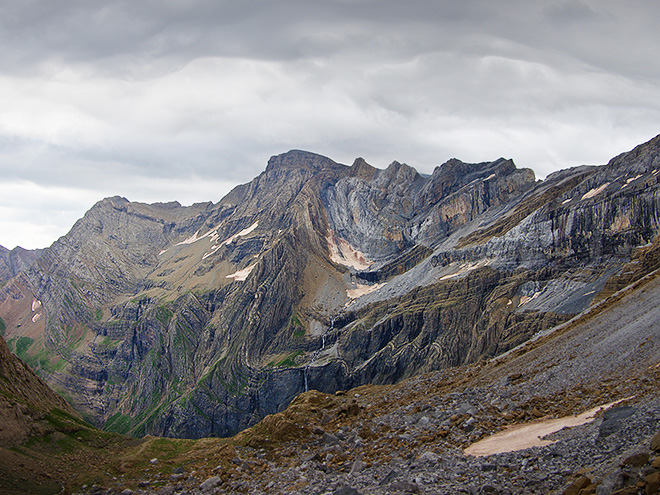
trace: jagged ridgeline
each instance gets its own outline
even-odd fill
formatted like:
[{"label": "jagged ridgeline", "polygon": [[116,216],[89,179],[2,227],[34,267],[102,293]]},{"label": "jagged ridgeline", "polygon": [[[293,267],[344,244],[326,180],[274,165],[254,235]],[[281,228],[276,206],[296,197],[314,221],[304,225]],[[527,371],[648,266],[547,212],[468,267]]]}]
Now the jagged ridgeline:
[{"label": "jagged ridgeline", "polygon": [[566,320],[588,307],[613,276],[622,277],[622,267],[648,248],[658,233],[660,137],[597,167],[578,167],[553,174],[539,182],[530,169],[518,169],[510,159],[471,165],[452,158],[427,177],[397,161],[381,171],[358,159],[349,167],[312,153],[293,151],[271,158],[265,171],[250,183],[237,187],[218,203],[141,205],[116,196],[99,202],[51,247],[37,253],[0,253],[5,268],[0,296],[1,329],[10,347],[89,420],[111,431],[179,437],[201,437],[232,434],[283,408],[305,388],[329,392],[369,383],[392,383],[417,373],[472,362],[504,352],[542,330]]}]

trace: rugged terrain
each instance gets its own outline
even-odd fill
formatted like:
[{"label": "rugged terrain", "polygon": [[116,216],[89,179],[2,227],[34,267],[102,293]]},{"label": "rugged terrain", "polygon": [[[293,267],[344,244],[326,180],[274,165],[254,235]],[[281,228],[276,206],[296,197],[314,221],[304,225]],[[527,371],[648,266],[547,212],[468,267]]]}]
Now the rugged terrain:
[{"label": "rugged terrain", "polygon": [[[136,441],[100,432],[59,411],[49,413],[46,431],[30,430],[28,441],[16,440],[11,451],[1,450],[0,463],[4,493],[69,493],[102,495],[123,494],[299,493],[304,494],[476,493],[527,494],[654,494],[660,486],[660,343],[657,326],[660,291],[660,242],[638,250],[633,261],[599,293],[598,302],[581,314],[497,358],[416,376],[393,385],[367,385],[333,394],[311,391],[300,394],[285,411],[269,416],[250,429],[226,439],[183,440],[148,437]],[[41,383],[28,399],[43,409],[53,395]],[[39,380],[12,355],[5,360],[21,368],[25,381]],[[3,375],[2,383],[12,383],[13,373]],[[489,437],[504,434],[509,435],[487,444]]]},{"label": "rugged terrain", "polygon": [[[660,341],[658,334],[660,283],[659,197],[660,136],[598,167],[578,167],[538,180],[506,159],[471,165],[452,159],[426,177],[398,162],[381,171],[359,159],[349,167],[306,152],[294,151],[272,158],[263,174],[218,202],[183,207],[176,203],[145,205],[117,197],[102,200],[62,238],[45,251],[4,253],[7,277],[0,291],[1,338],[0,348],[0,487],[4,493],[163,494],[250,493],[480,493],[653,494],[660,488]],[[99,430],[79,418],[78,414],[106,430],[133,434],[137,439]],[[68,400],[54,395],[32,369]],[[225,436],[229,438],[176,439],[171,437]]]},{"label": "rugged terrain", "polygon": [[517,168],[510,159],[469,165],[453,158],[426,177],[397,161],[384,170],[375,169],[359,158],[349,167],[312,153],[293,151],[271,158],[265,171],[250,183],[238,187],[219,202],[183,207],[177,203],[145,205],[117,197],[100,201],[63,237],[42,253],[0,289],[0,312],[8,345],[91,422],[113,432],[192,438],[231,435],[286,407],[295,396],[309,388],[329,393],[366,384],[392,384],[416,374],[474,363],[512,349],[537,333],[563,323],[590,306],[615,275],[622,278],[624,266],[658,235],[660,137],[597,167],[580,167],[556,173],[538,182],[531,170]]},{"label": "rugged terrain", "polygon": [[[626,280],[614,279],[600,295],[600,301],[582,314],[497,358],[443,371],[421,375],[392,386],[364,386],[330,395],[312,391],[299,395],[285,412],[266,417],[260,424],[220,444],[207,440],[188,446],[181,455],[159,460],[155,442],[150,452],[154,457],[141,473],[98,484],[101,491],[148,493],[307,493],[352,494],[427,493],[613,494],[659,493],[660,481],[660,345],[658,330],[660,286],[660,242],[640,251],[634,261],[625,267]],[[517,441],[507,436],[481,448],[479,441],[498,433],[519,432]],[[576,415],[591,411],[586,421],[576,422]],[[553,422],[554,427],[542,432],[541,428]]]}]

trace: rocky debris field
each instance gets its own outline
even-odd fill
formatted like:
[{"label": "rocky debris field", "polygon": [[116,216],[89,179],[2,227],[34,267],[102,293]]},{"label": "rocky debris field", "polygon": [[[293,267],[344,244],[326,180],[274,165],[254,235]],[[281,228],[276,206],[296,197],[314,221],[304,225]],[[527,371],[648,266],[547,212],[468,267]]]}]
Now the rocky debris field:
[{"label": "rocky debris field", "polygon": [[[509,375],[495,383],[478,384],[498,366],[492,364],[456,369],[415,378],[399,385],[387,387],[367,386],[332,396],[313,391],[300,395],[287,411],[269,417],[259,425],[204,452],[205,458],[153,459],[137,479],[120,476],[103,486],[80,491],[86,494],[133,494],[289,493],[312,494],[465,493],[575,493],[657,493],[660,468],[660,402],[657,394],[660,383],[660,370],[657,366],[638,378],[628,378],[599,392],[584,385],[565,393],[551,396],[529,395],[522,376]],[[541,421],[546,417],[563,416],[607,401],[636,395],[600,414],[590,423],[551,434],[552,445],[481,457],[466,456],[463,449],[476,441],[513,424]]]}]

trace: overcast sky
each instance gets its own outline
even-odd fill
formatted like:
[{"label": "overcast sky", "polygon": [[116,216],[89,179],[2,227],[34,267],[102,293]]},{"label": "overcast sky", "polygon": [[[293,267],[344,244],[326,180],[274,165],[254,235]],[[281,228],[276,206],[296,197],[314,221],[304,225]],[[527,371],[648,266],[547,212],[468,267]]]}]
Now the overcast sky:
[{"label": "overcast sky", "polygon": [[269,157],[295,148],[313,151],[349,165],[359,155],[380,169],[397,159],[427,173],[453,156],[469,162],[491,161],[503,155],[543,177],[552,171],[586,163],[599,165],[660,133],[660,2],[653,0],[534,1],[524,0],[145,0],[109,1],[69,0],[0,0],[0,246],[48,247],[97,201],[113,194],[144,202],[179,200],[182,204],[219,199],[235,185],[249,181],[264,169]]}]

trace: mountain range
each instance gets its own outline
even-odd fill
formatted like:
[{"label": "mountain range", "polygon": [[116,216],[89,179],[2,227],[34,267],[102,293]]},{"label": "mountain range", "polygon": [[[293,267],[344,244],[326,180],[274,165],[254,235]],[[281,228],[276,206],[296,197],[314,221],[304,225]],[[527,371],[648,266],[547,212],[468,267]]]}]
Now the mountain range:
[{"label": "mountain range", "polygon": [[[415,430],[423,417],[449,436],[458,419],[484,423],[485,408],[474,407],[475,400],[487,401],[502,414],[514,414],[503,422],[580,412],[605,400],[641,390],[638,408],[655,411],[647,399],[657,397],[657,373],[639,379],[660,360],[653,310],[654,278],[658,267],[660,136],[600,166],[583,166],[556,172],[541,181],[506,158],[472,165],[453,158],[426,176],[398,161],[380,171],[359,158],[349,167],[317,154],[295,150],[271,158],[264,172],[249,183],[237,187],[217,203],[200,203],[185,207],[177,203],[141,204],[117,196],[100,201],[51,247],[38,251],[0,250],[0,329],[9,347],[69,403],[54,406],[74,422],[77,415],[109,432],[177,438],[227,437],[252,427],[237,438],[253,449],[266,446],[273,419],[302,413],[298,427],[311,434],[309,415],[336,407],[338,416],[324,422],[337,428],[325,446],[344,445],[338,429],[359,429],[354,419],[370,409],[371,418],[395,426],[387,408],[405,407],[400,395],[390,405],[379,386],[405,386],[454,412],[446,418],[426,414],[419,396],[407,399],[414,409],[399,412],[415,419],[396,428]],[[603,384],[601,373],[635,382],[604,394],[586,390]],[[491,419],[476,429],[480,434],[454,438],[452,446],[467,444],[503,425]],[[613,339],[621,322],[611,315],[630,317],[632,311],[640,311],[625,338]],[[624,359],[640,364],[630,377],[620,370]],[[579,401],[575,380],[583,382],[585,400]],[[342,392],[359,387],[352,403]],[[609,360],[618,365],[607,368],[607,354],[622,352]],[[451,405],[440,391],[460,398]],[[516,403],[512,389],[526,398]]]}]

